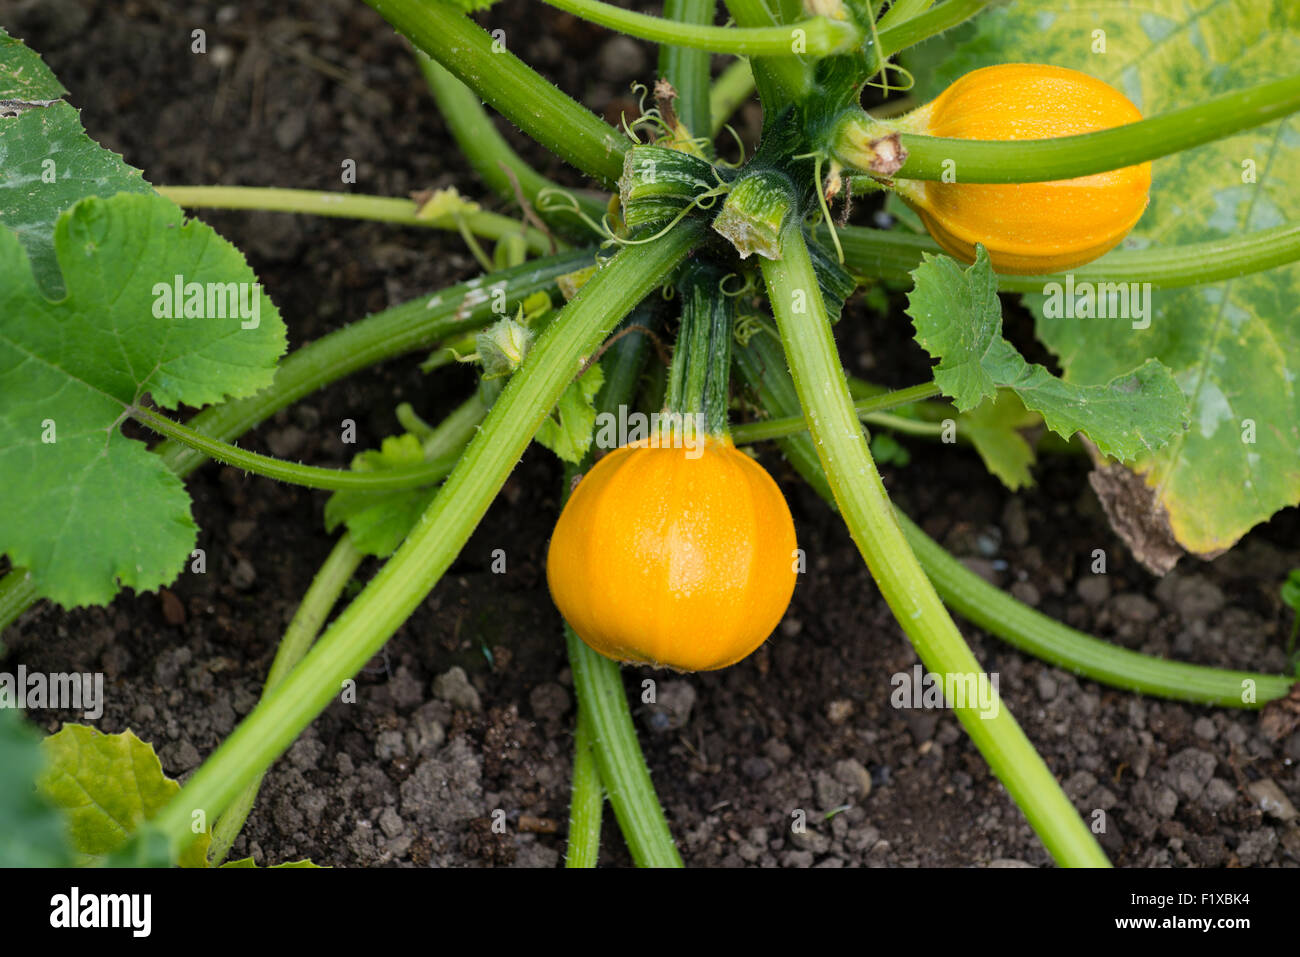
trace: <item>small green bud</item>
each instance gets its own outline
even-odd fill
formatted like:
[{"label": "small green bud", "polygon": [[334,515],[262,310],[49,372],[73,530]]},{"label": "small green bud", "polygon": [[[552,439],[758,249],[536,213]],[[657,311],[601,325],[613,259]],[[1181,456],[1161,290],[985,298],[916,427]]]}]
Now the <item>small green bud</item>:
[{"label": "small green bud", "polygon": [[495,378],[510,375],[524,362],[535,335],[529,328],[514,318],[504,318],[476,335],[476,345],[486,378]]}]

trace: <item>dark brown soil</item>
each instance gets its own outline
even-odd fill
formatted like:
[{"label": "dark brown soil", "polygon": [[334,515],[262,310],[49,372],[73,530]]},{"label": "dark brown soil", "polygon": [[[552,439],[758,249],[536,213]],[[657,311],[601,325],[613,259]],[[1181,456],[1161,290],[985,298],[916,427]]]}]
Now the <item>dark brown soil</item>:
[{"label": "dark brown soil", "polygon": [[[890,677],[916,661],[837,517],[768,449],[764,459],[786,488],[810,567],[777,634],[753,657],[719,674],[658,678],[660,707],[638,712],[646,756],[688,865],[817,867],[1048,864],[1050,858],[949,713],[891,709]],[[559,623],[543,581],[544,546],[556,515],[560,467],[547,451],[533,448],[450,573],[360,678],[357,705],[334,704],[274,767],[236,851],[266,863],[306,857],[336,866],[556,866],[564,854],[574,701]],[[357,0],[229,4],[36,0],[4,5],[3,23],[41,52],[68,88],[91,134],[141,168],[151,181],[337,188],[341,161],[356,159],[359,192],[389,195],[452,184],[474,197],[482,191],[455,150],[402,42]],[[292,489],[209,464],[189,480],[209,567],[159,595],[123,596],[108,610],[33,609],[7,635],[6,670],[105,671],[109,692],[102,730],[131,729],[158,748],[166,771],[184,778],[253,706],[282,629],[332,543],[320,521],[324,494]],[[886,470],[887,483],[905,509],[972,566],[1052,616],[1133,649],[1213,665],[1280,672],[1289,621],[1277,585],[1300,560],[1300,523],[1291,510],[1212,565],[1187,560],[1162,582],[1139,570],[1107,526],[1077,458],[1045,461],[1035,490],[1009,495],[968,450],[912,442],[910,467]],[[1163,703],[1080,681],[964,626],[981,662],[999,675],[1005,699],[1083,814],[1106,811],[1105,847],[1119,865],[1297,866],[1300,732],[1277,744],[1260,734],[1256,714]],[[475,265],[456,238],[365,223],[213,212],[203,217],[244,249],[285,316],[294,347],[367,313],[475,274]],[[316,464],[345,465],[355,448],[339,442],[341,420],[354,418],[363,447],[398,429],[392,411],[402,400],[434,419],[472,384],[468,373],[448,369],[426,379],[411,356],[341,383],[282,413],[244,440],[254,448]],[[487,17],[518,53],[602,114],[632,107],[626,84],[653,76],[645,48],[524,0],[506,0]],[[900,311],[880,317],[856,303],[839,327],[846,360],[856,373],[898,387],[921,380],[927,366]],[[629,863],[611,815],[606,815],[604,862]],[[550,175],[578,180],[512,132],[515,144]],[[1087,569],[1094,547],[1110,556],[1106,576]],[[508,574],[492,575],[489,554],[507,549]],[[189,53],[193,29],[207,30],[207,55]],[[497,808],[511,825],[503,836],[489,826]],[[1260,809],[1271,780],[1284,800]],[[790,824],[802,809],[810,827],[794,834]],[[44,713],[42,724],[53,731],[64,716]]]}]

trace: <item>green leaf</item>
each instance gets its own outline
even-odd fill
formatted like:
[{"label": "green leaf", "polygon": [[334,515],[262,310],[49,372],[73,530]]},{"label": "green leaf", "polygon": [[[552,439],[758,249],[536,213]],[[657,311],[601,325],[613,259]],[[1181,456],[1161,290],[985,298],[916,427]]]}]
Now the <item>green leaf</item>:
[{"label": "green leaf", "polygon": [[[67,296],[53,302],[35,284],[26,254],[14,233],[0,229],[0,481],[6,506],[0,513],[0,547],[16,566],[27,566],[43,595],[65,606],[108,603],[121,586],[148,590],[174,580],[194,544],[196,532],[183,484],[141,442],[125,438],[117,428],[127,407],[148,393],[159,406],[199,405],[252,394],[268,385],[285,343],[284,324],[240,252],[200,221],[185,221],[178,207],[161,197],[120,194],[110,199],[87,198],[59,219],[54,245],[67,282]],[[222,284],[221,289],[242,292],[252,318],[159,317],[177,275],[187,283]]]},{"label": "green leaf", "polygon": [[[85,725],[65,724],[60,731],[44,740],[43,746],[50,763],[37,779],[40,792],[66,815],[78,865],[102,864],[108,856],[121,847],[181,789],[177,782],[165,776],[152,746],[142,741],[131,730],[109,736]],[[209,835],[204,829],[181,854],[180,867],[205,867]]]},{"label": "green leaf", "polygon": [[969,438],[988,471],[1000,480],[1009,489],[1014,491],[1033,485],[1033,479],[1030,469],[1036,461],[1035,451],[1020,430],[1032,427],[1041,421],[1037,415],[1027,410],[1014,392],[1001,390],[994,399],[984,401],[971,411],[958,417],[958,432]]},{"label": "green leaf", "polygon": [[[1131,466],[1154,491],[1153,508],[1164,507],[1176,541],[1193,552],[1214,555],[1283,507],[1300,503],[1300,328],[1294,313],[1300,297],[1300,264],[1211,285],[1151,292],[1150,323],[1045,316],[1045,296],[1026,297],[1044,342],[1058,355],[1068,381],[1104,383],[1143,359],[1157,358],[1170,368],[1189,401],[1191,428],[1157,453],[1145,455]],[[1123,0],[1055,0],[1050,4],[1018,2],[979,16],[968,40],[944,66],[941,83],[982,65],[1021,60],[1052,63],[1085,71],[1119,88],[1148,116],[1293,73],[1300,58],[1300,5],[1291,0],[1205,0],[1136,4]],[[1150,207],[1124,246],[1174,245],[1225,238],[1300,219],[1300,117],[1295,116],[1154,162]],[[1098,35],[1105,35],[1105,54],[1092,52]]]},{"label": "green leaf", "polygon": [[886,432],[877,432],[872,435],[870,443],[870,449],[873,459],[879,464],[886,464],[905,468],[911,461],[909,451],[894,436]]},{"label": "green leaf", "polygon": [[59,99],[67,93],[35,52],[0,29],[0,101],[8,101],[8,105],[0,104],[0,226],[15,231],[31,259],[31,267],[42,289],[53,298],[65,289],[55,258],[53,234],[59,215],[85,196],[108,197],[120,192],[150,193],[153,189],[142,179],[140,172],[122,161],[121,157],[99,146],[84,132],[77,109]]},{"label": "green leaf", "polygon": [[[323,869],[309,859],[300,860],[272,865],[264,869]],[[226,862],[221,865],[222,869],[230,868],[239,869],[259,869],[251,856],[246,858]]]},{"label": "green leaf", "polygon": [[596,418],[594,399],[605,379],[599,363],[595,363],[575,382],[570,383],[562,395],[554,413],[544,421],[535,436],[537,441],[551,450],[564,461],[576,464],[581,461],[590,447]]},{"label": "green leaf", "polygon": [[1282,601],[1295,611],[1300,612],[1300,568],[1291,570],[1280,591]]},{"label": "green leaf", "polygon": [[0,867],[65,867],[72,863],[66,824],[60,812],[36,789],[36,781],[46,765],[40,734],[25,723],[16,709],[4,708],[0,710],[0,801]]},{"label": "green leaf", "polygon": [[1015,392],[1027,408],[1042,414],[1046,426],[1066,438],[1083,431],[1107,457],[1127,461],[1161,447],[1185,427],[1185,400],[1168,369],[1151,359],[1101,385],[1079,386],[1060,380],[1040,365],[1028,363],[1001,334],[1001,310],[995,277],[983,246],[978,246],[975,264],[966,269],[948,256],[923,255],[923,264],[912,273],[916,286],[909,295],[908,313],[914,320],[917,341],[938,361],[934,381],[961,412],[969,411],[1004,387]]},{"label": "green leaf", "polygon": [[[403,541],[438,491],[438,486],[422,488],[376,492],[340,491],[333,493],[327,501],[324,514],[326,529],[332,533],[341,523],[346,525],[356,548],[362,553],[382,558],[391,555]],[[352,468],[359,471],[374,471],[415,466],[425,463],[425,458],[419,437],[408,432],[398,436],[391,436],[384,439],[379,450],[366,450],[354,457]]]}]

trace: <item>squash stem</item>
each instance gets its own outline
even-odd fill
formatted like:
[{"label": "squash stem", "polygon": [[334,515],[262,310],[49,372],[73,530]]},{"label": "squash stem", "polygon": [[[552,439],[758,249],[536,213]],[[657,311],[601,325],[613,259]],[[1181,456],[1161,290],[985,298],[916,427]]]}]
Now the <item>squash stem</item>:
[{"label": "squash stem", "polygon": [[699,262],[690,264],[683,269],[678,285],[681,308],[681,323],[671,368],[668,410],[686,418],[700,415],[705,433],[714,436],[727,435],[727,410],[733,316],[731,299],[721,294],[719,285],[724,275],[719,268]]},{"label": "squash stem", "polygon": [[956,716],[1057,861],[1065,866],[1108,866],[1107,858],[1053,776],[1004,704],[961,636],[911,550],[896,519],[856,415],[801,229],[795,221],[784,232],[781,260],[763,260],[761,264],[798,397],[811,425],[811,433],[833,494],[848,527],[882,593],[928,670],[942,678],[974,683],[981,688],[982,703],[954,700]]},{"label": "squash stem", "polygon": [[[584,792],[580,805],[578,788],[579,762],[582,758],[584,723],[588,725],[591,753],[626,842],[638,866],[681,867],[681,861],[656,794],[634,728],[618,665],[589,648],[566,622],[566,643],[578,701],[578,738],[575,742],[575,790],[570,823],[570,847],[591,841],[590,794]],[[613,414],[632,400],[648,347],[647,336],[633,331],[618,340],[603,359],[607,379],[595,402],[598,414]],[[592,463],[590,453],[581,465],[566,469],[563,499],[567,497],[577,474]],[[653,329],[656,323],[654,313],[644,305],[628,321]],[[592,849],[589,866],[595,866],[595,853]]]},{"label": "squash stem", "polygon": [[565,862],[566,868],[595,868],[598,862],[603,811],[604,795],[601,779],[595,756],[588,708],[579,703],[576,722],[568,840]]}]

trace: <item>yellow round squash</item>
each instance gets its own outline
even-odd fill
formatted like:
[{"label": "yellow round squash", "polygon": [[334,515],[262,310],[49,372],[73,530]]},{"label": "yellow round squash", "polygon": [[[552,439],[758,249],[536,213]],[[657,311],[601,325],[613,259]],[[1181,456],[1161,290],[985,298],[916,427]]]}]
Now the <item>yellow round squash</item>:
[{"label": "yellow round squash", "polygon": [[653,440],[622,446],[601,459],[581,480],[561,514],[549,547],[546,577],[555,603],[577,634],[598,653],[618,661],[667,667],[684,672],[725,668],[750,654],[771,634],[789,605],[795,583],[796,540],[792,518],[781,491],[767,472],[724,437],[709,437],[696,444]]},{"label": "yellow round squash", "polygon": [[[917,211],[931,235],[948,253],[967,262],[973,261],[977,242],[985,245],[995,271],[1008,274],[1037,274],[1067,270],[1096,259],[1120,243],[1140,219],[1147,205],[1151,179],[1150,162],[1068,180],[1019,184],[962,184],[960,166],[955,169],[956,182],[898,180],[899,193]],[[959,78],[934,100],[902,119],[898,125],[905,131],[939,137],[979,140],[1020,140],[1053,138],[1093,132],[1142,120],[1139,110],[1120,91],[1085,73],[1059,67],[1034,64],[1008,64],[978,69]]]}]

